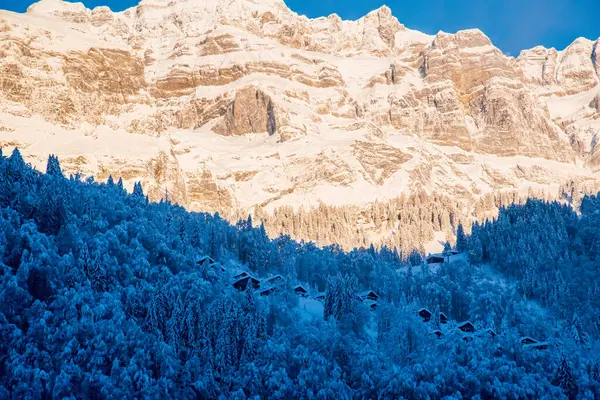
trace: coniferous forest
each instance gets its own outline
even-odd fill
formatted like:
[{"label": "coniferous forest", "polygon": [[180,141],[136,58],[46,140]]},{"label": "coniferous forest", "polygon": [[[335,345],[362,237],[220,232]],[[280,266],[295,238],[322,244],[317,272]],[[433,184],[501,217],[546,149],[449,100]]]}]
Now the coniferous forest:
[{"label": "coniferous forest", "polygon": [[45,175],[31,168],[16,149],[11,155],[0,156],[0,399],[247,399],[470,399],[600,399],[600,196],[585,196],[578,211],[560,203],[535,200],[501,209],[498,218],[473,225],[471,233],[458,226],[455,252],[446,249],[443,263],[430,264],[417,252],[401,255],[396,249],[368,247],[345,252],[338,246],[321,247],[282,236],[270,240],[259,221],[243,220],[233,226],[217,214],[191,213],[167,200],[150,204],[139,183],[130,195],[124,190],[121,179],[102,182],[62,174],[58,158],[50,157]]}]

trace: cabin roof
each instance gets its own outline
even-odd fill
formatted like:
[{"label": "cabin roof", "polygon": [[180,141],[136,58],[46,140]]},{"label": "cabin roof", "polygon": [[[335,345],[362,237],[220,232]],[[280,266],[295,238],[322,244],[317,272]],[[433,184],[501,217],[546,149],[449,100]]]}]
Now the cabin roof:
[{"label": "cabin roof", "polygon": [[202,262],[206,260],[208,260],[214,263],[216,261],[210,257],[211,256],[205,255],[201,257],[196,261],[198,262]]},{"label": "cabin roof", "polygon": [[307,290],[303,285],[299,284],[294,286],[294,290],[301,289],[305,291],[307,291]]},{"label": "cabin roof", "polygon": [[458,326],[459,328],[469,325],[473,326],[475,329],[475,325],[468,320],[466,321],[464,321],[458,324]]},{"label": "cabin roof", "polygon": [[537,343],[532,343],[523,345],[523,348],[536,348],[545,346],[549,348],[550,344],[549,342],[535,342]]},{"label": "cabin roof", "polygon": [[518,340],[521,342],[528,340],[530,340],[535,343],[539,343],[539,341],[528,336],[524,336],[526,337],[522,337]]},{"label": "cabin roof", "polygon": [[426,312],[430,314],[431,315],[432,315],[431,311],[426,308],[422,308],[418,310],[417,313]]},{"label": "cabin roof", "polygon": [[374,295],[377,297],[380,297],[372,290],[368,290],[360,292],[357,294],[361,297],[365,297],[372,293]]},{"label": "cabin roof", "polygon": [[445,256],[441,253],[430,253],[426,258],[426,259],[435,258],[445,258]]},{"label": "cabin roof", "polygon": [[260,288],[259,293],[262,293],[270,291],[275,289],[275,287],[271,286],[266,286],[268,287]]},{"label": "cabin roof", "polygon": [[260,280],[251,275],[246,275],[248,276],[241,277],[235,280],[234,283],[234,284],[242,281],[248,279],[255,281],[260,282]]}]

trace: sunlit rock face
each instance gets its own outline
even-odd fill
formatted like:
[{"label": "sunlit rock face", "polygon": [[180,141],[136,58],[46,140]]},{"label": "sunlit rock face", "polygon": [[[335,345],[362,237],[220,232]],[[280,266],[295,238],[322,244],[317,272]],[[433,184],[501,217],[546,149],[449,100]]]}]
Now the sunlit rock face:
[{"label": "sunlit rock face", "polygon": [[594,181],[600,167],[597,144],[600,134],[600,42],[579,38],[562,51],[537,47],[522,52],[518,58],[507,57],[478,29],[428,35],[405,28],[386,6],[355,21],[342,21],[336,14],[312,20],[294,13],[280,0],[143,1],[136,7],[116,13],[104,6],[89,10],[79,3],[45,0],[31,6],[25,14],[0,11],[0,147],[19,147],[41,169],[49,153],[58,154],[67,172],[79,172],[104,180],[110,175],[123,177],[128,188],[139,179],[152,199],[162,198],[168,190],[170,199],[195,210],[249,209],[262,206],[366,203],[416,190],[479,195],[490,191],[552,184],[575,177]]}]

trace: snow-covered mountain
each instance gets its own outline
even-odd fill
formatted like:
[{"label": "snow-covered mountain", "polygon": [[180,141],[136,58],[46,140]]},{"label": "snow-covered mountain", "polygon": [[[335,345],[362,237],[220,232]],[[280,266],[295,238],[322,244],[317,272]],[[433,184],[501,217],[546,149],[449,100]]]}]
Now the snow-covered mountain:
[{"label": "snow-covered mountain", "polygon": [[526,191],[529,187],[551,189],[568,180],[600,181],[600,146],[595,146],[600,132],[600,42],[579,38],[563,51],[538,47],[522,52],[518,58],[504,56],[481,31],[474,29],[431,36],[405,28],[385,6],[356,21],[343,21],[336,15],[311,20],[293,12],[280,0],[142,0],[139,6],[115,14],[105,7],[88,10],[82,4],[53,0],[41,0],[22,14],[0,11],[0,146],[6,150],[16,146],[42,170],[49,154],[58,154],[65,172],[80,171],[104,181],[109,175],[122,176],[129,188],[139,179],[153,200],[163,196],[168,187],[169,197],[193,210],[250,209],[258,204],[268,210],[282,205],[359,204],[396,197],[402,192],[422,190],[466,198],[504,189]]}]

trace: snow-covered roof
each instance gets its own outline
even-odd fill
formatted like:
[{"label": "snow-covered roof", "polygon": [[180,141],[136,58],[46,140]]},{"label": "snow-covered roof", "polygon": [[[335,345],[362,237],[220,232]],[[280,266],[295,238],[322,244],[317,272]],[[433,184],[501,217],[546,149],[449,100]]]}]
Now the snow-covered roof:
[{"label": "snow-covered roof", "polygon": [[432,258],[445,258],[445,256],[443,254],[439,253],[433,253],[435,254],[430,254],[424,259],[428,260]]},{"label": "snow-covered roof", "polygon": [[417,313],[426,312],[430,314],[431,315],[432,315],[431,311],[426,308],[422,308],[418,310]]},{"label": "snow-covered roof", "polygon": [[263,294],[263,293],[275,290],[276,288],[272,286],[266,286],[268,287],[260,288],[259,293],[259,294]]},{"label": "snow-covered roof", "polygon": [[238,278],[237,277],[234,281],[234,284],[240,282],[244,280],[249,279],[260,282],[260,279],[257,278],[253,276],[248,274],[248,275]]},{"label": "snow-covered roof", "polygon": [[495,330],[491,328],[488,328],[484,330],[479,330],[475,332],[475,335],[479,337],[487,337],[485,336],[493,337],[497,335],[496,331]]},{"label": "snow-covered roof", "polygon": [[361,297],[365,297],[371,294],[375,295],[376,297],[380,297],[374,291],[370,290],[365,290],[367,291],[360,292],[357,294]]},{"label": "snow-covered roof", "polygon": [[519,339],[520,343],[526,342],[527,341],[531,341],[533,345],[533,343],[538,343],[538,340],[532,338],[528,336],[527,336]]},{"label": "snow-covered roof", "polygon": [[471,322],[468,320],[466,321],[464,321],[458,324],[459,329],[460,328],[463,327],[467,325],[469,325],[473,326],[474,329],[475,327],[475,325]]},{"label": "snow-covered roof", "polygon": [[535,342],[537,343],[532,343],[523,345],[523,348],[526,349],[547,347],[551,346],[549,342]]},{"label": "snow-covered roof", "polygon": [[209,261],[214,263],[216,261],[209,256],[207,255],[204,256],[200,257],[197,262],[202,262],[206,260],[210,260]]},{"label": "snow-covered roof", "polygon": [[307,290],[303,285],[299,284],[295,286],[294,285],[294,290],[301,289],[307,292]]}]

